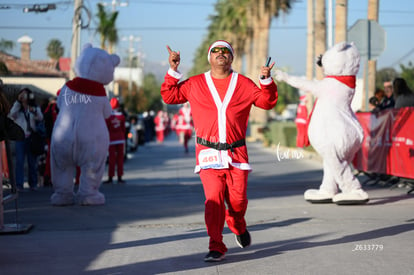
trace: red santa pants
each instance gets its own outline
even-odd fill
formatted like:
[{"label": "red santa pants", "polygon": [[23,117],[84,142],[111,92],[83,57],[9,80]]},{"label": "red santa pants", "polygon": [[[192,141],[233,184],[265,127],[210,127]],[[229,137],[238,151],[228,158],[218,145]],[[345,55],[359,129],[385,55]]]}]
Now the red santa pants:
[{"label": "red santa pants", "polygon": [[[248,202],[246,191],[247,187],[248,171],[235,168],[230,165],[229,169],[209,169],[201,170],[199,174],[203,185],[205,196],[205,221],[208,234],[210,238],[209,245],[209,250],[218,251],[224,253],[228,250],[223,242],[223,236],[222,234],[224,227],[225,220],[229,228],[234,234],[239,235],[243,234],[246,229],[246,222],[244,217],[246,212]],[[227,211],[226,209],[227,202]]]},{"label": "red santa pants", "polygon": [[184,140],[183,142],[185,150],[188,152],[188,143],[192,136],[192,130],[190,129],[188,130],[184,130]]},{"label": "red santa pants", "polygon": [[297,147],[301,148],[309,146],[308,133],[307,134],[308,126],[308,125],[304,123],[296,123],[297,129],[297,136],[296,141]]},{"label": "red santa pants", "polygon": [[118,178],[123,176],[123,172],[124,152],[124,144],[114,144],[109,146],[109,150],[108,171],[108,177],[110,178],[114,177],[115,173],[115,164],[117,167],[117,174]]},{"label": "red santa pants", "polygon": [[156,136],[157,142],[162,143],[164,140],[164,132],[166,131],[162,130],[157,130],[156,132]]}]

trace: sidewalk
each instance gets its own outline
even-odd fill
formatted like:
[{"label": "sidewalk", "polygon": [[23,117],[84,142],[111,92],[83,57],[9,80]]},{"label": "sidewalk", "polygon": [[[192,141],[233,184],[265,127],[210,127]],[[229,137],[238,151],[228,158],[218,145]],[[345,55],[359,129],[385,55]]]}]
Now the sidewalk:
[{"label": "sidewalk", "polygon": [[[236,245],[233,234],[225,227],[224,240],[229,250],[224,261],[219,263],[206,263],[202,260],[207,252],[208,240],[204,223],[204,195],[198,175],[194,174],[194,146],[187,155],[174,136],[170,135],[164,144],[151,143],[141,147],[125,163],[125,185],[103,185],[101,190],[106,196],[106,205],[91,207],[80,206],[54,207],[48,202],[53,190],[43,187],[37,192],[20,193],[18,203],[18,223],[35,225],[28,233],[16,235],[0,235],[0,273],[9,275],[20,274],[217,274],[414,274],[413,256],[414,252],[414,196],[406,194],[407,189],[376,186],[365,187],[371,198],[369,205],[357,206],[338,206],[331,204],[312,205],[303,200],[303,193],[308,188],[318,188],[322,178],[321,163],[317,160],[308,158],[294,150],[261,148],[259,143],[247,143],[253,171],[250,175],[248,191],[249,204],[246,217],[249,231],[252,237],[252,246],[243,250]],[[14,203],[5,204],[5,223],[15,223]]]}]

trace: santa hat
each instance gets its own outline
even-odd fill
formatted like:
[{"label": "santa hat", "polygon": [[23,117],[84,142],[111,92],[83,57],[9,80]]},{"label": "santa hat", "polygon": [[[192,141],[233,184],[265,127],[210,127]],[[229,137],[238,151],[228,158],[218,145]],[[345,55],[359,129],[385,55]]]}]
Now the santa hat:
[{"label": "santa hat", "polygon": [[220,40],[216,41],[209,47],[208,52],[208,63],[210,59],[211,49],[218,46],[223,46],[229,49],[233,57],[234,57],[234,51],[232,47],[229,42],[228,42],[224,40]]},{"label": "santa hat", "polygon": [[119,102],[116,98],[112,98],[110,101],[110,106],[111,104],[112,109],[118,109],[119,107]]}]

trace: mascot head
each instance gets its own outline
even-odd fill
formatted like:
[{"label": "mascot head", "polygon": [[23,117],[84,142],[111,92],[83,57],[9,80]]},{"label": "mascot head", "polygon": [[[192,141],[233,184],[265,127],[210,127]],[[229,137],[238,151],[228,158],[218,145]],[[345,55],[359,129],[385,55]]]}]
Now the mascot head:
[{"label": "mascot head", "polygon": [[358,50],[353,42],[349,43],[345,42],[340,42],[331,48],[322,56],[321,61],[325,76],[354,76],[358,73],[360,62],[360,56]]},{"label": "mascot head", "polygon": [[83,49],[80,55],[77,59],[75,65],[75,72],[77,76],[83,78],[97,82],[105,85],[109,83],[113,80],[115,67],[120,63],[120,57],[114,54],[109,54],[105,51],[99,48],[94,48],[90,43],[84,45]]}]

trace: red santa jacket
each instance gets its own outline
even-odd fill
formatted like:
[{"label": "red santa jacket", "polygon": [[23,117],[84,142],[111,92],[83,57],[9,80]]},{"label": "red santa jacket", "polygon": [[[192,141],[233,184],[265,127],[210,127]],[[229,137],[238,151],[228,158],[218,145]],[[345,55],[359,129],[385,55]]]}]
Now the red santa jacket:
[{"label": "red santa jacket", "polygon": [[114,111],[111,115],[106,121],[109,132],[110,140],[110,145],[119,144],[125,143],[125,117],[122,113],[118,111]]},{"label": "red santa jacket", "polygon": [[[190,102],[194,126],[196,132],[196,136],[208,141],[232,144],[237,141],[245,139],[250,110],[252,105],[268,110],[274,107],[277,101],[277,86],[271,79],[261,80],[261,89],[251,80],[246,77],[235,72],[233,72],[227,92],[223,101],[220,98],[211,78],[210,72],[194,76],[184,81],[178,83],[179,79],[176,71],[169,70],[161,87],[161,95],[165,103],[170,104],[180,104],[188,101]],[[247,170],[251,170],[248,160],[247,149],[245,145],[240,147],[234,148],[233,152],[228,151],[220,151],[222,166],[216,169],[224,168],[228,168],[229,164],[240,169]],[[196,143],[196,172],[200,171],[200,152],[209,147]]]},{"label": "red santa jacket", "polygon": [[176,125],[175,124],[177,131],[184,131],[191,130],[193,126],[191,110],[190,108],[181,108],[178,115]]},{"label": "red santa jacket", "polygon": [[165,126],[165,119],[162,111],[159,111],[154,119],[155,129],[155,131],[164,131],[166,127]]}]

